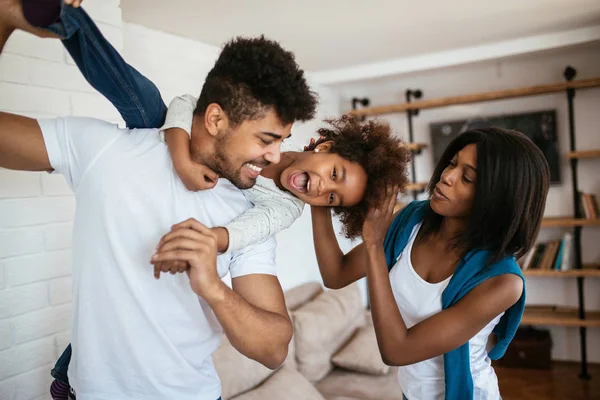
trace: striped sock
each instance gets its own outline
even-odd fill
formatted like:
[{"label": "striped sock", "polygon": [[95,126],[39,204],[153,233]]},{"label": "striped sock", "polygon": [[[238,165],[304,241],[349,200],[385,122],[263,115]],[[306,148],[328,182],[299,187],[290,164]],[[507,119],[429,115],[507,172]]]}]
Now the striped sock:
[{"label": "striped sock", "polygon": [[50,393],[53,400],[69,400],[69,392],[70,387],[69,385],[55,379],[50,386]]}]

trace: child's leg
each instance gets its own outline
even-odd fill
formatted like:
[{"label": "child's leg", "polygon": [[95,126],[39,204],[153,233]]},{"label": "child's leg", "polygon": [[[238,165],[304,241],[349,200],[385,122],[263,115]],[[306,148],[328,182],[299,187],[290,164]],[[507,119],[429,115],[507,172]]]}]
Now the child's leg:
[{"label": "child's leg", "polygon": [[167,108],[162,99],[158,88],[148,79],[124,61],[118,52],[104,37],[88,14],[81,8],[73,8],[65,5],[61,10],[60,21],[47,28],[61,37],[64,45],[88,82],[111,102],[118,110],[129,128],[158,128],[164,123]]},{"label": "child's leg", "polygon": [[68,372],[68,367],[70,362],[72,350],[71,345],[69,344],[57,361],[54,367],[51,371],[51,375],[58,381],[64,384],[68,385],[69,383],[67,372]]}]

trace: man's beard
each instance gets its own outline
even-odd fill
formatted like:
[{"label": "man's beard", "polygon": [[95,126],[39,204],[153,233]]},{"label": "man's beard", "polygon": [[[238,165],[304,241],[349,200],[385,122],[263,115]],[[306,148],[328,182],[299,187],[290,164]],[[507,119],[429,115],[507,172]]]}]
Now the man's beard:
[{"label": "man's beard", "polygon": [[236,169],[228,159],[224,151],[221,147],[214,155],[213,161],[214,165],[213,169],[220,177],[228,180],[235,186],[240,189],[249,189],[256,183],[256,179],[247,178],[243,178],[242,171],[243,165]]},{"label": "man's beard", "polygon": [[233,162],[227,157],[227,153],[230,136],[228,135],[223,135],[217,140],[215,153],[207,160],[205,160],[205,164],[215,172],[222,178],[229,180],[233,185],[240,189],[250,189],[256,182],[256,180],[248,177],[244,178],[242,175],[242,168],[244,168],[244,164],[236,169]]}]

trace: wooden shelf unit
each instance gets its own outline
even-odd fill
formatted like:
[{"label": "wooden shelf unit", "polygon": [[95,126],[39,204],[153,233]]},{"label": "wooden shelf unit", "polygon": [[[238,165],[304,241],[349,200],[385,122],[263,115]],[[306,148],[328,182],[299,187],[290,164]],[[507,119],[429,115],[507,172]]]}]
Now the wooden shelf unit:
[{"label": "wooden shelf unit", "polygon": [[411,151],[415,152],[419,152],[428,147],[429,146],[425,143],[406,143],[406,147]]},{"label": "wooden shelf unit", "polygon": [[553,326],[576,327],[600,327],[600,311],[585,311],[586,318],[581,320],[578,316],[578,312],[576,308],[537,306],[526,307],[521,323],[523,325],[538,325]]},{"label": "wooden shelf unit", "polygon": [[600,226],[600,219],[587,219],[583,218],[561,217],[549,217],[543,219],[542,224],[542,228],[555,227],[562,227],[567,228],[572,227],[595,226]]},{"label": "wooden shelf unit", "polygon": [[600,265],[592,264],[584,265],[584,268],[580,269],[575,269],[564,271],[549,270],[531,269],[524,270],[523,273],[526,277],[536,277],[571,278],[579,277],[594,278],[600,278]]},{"label": "wooden shelf unit", "polygon": [[537,95],[563,92],[568,89],[576,89],[600,87],[600,78],[589,79],[557,83],[520,88],[495,91],[442,98],[416,101],[397,104],[374,107],[368,107],[350,111],[347,115],[356,116],[371,116],[402,112],[410,110],[418,110],[473,103]]},{"label": "wooden shelf unit", "polygon": [[[423,94],[420,89],[407,89],[405,93],[406,103],[356,109],[353,99],[353,110],[347,114],[353,117],[363,117],[397,113],[406,113],[408,126],[408,141],[413,143],[413,120],[422,110],[443,107],[554,93],[566,92],[569,118],[569,137],[570,151],[566,156],[571,160],[572,186],[572,194],[574,198],[574,217],[580,217],[577,198],[579,191],[577,176],[577,160],[587,158],[600,158],[600,150],[576,151],[575,138],[574,98],[576,89],[595,88],[600,87],[600,78],[573,80],[578,72],[569,65],[564,72],[565,81],[557,83],[463,95],[436,99],[420,100]],[[600,311],[585,312],[585,319],[579,319],[579,310],[583,310],[584,288],[583,282],[585,278],[600,277],[600,273],[596,270],[581,269],[581,232],[583,227],[592,226],[600,226],[600,219],[594,220],[570,217],[552,217],[543,219],[542,227],[551,227],[572,228],[574,236],[575,269],[566,272],[552,271],[525,271],[526,276],[569,277],[576,277],[579,309],[564,310],[555,307],[535,308],[527,307],[522,324],[569,326],[578,327],[580,335],[581,363],[581,379],[589,379],[587,364],[587,327],[600,327]],[[423,184],[417,183],[414,156],[412,162],[412,184],[408,188],[412,193],[416,201],[418,192],[424,190]]]},{"label": "wooden shelf unit", "polygon": [[410,191],[421,192],[427,189],[428,183],[429,182],[422,182],[420,183],[411,183],[407,185],[407,191]]},{"label": "wooden shelf unit", "polygon": [[600,158],[600,150],[589,150],[587,151],[574,151],[567,153],[567,158],[570,159],[583,159],[596,158]]},{"label": "wooden shelf unit", "polygon": [[[579,216],[578,201],[579,185],[577,177],[577,165],[579,159],[600,158],[600,150],[576,151],[575,138],[574,97],[577,89],[594,88],[600,87],[600,78],[573,80],[578,72],[569,65],[564,72],[565,81],[561,82],[514,89],[501,90],[428,100],[420,100],[423,94],[420,89],[407,89],[405,93],[406,99],[405,103],[355,109],[349,112],[348,116],[363,117],[396,113],[406,113],[408,126],[408,141],[413,143],[413,119],[423,110],[442,107],[555,93],[566,93],[569,119],[569,152],[567,156],[570,161],[572,178],[574,206],[573,216]],[[553,217],[543,219],[542,227],[572,228],[575,257],[575,269],[564,272],[527,270],[524,275],[531,276],[560,277],[576,277],[579,309],[566,310],[555,308],[527,308],[523,320],[523,324],[569,326],[579,327],[581,356],[581,372],[579,376],[583,379],[589,379],[587,364],[587,327],[600,327],[600,311],[585,313],[585,319],[579,319],[579,310],[583,309],[584,290],[583,279],[600,277],[600,270],[588,269],[581,269],[581,232],[583,227],[592,226],[600,226],[600,220],[592,220],[570,217]],[[414,183],[407,188],[412,191],[413,197],[416,201],[418,192],[424,190],[422,184]],[[412,182],[418,182],[415,172],[415,161],[413,156],[412,165]]]}]

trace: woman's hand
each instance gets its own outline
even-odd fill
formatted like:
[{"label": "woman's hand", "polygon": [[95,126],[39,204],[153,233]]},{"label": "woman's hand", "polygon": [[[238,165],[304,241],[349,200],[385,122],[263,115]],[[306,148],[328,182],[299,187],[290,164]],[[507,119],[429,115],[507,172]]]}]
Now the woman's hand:
[{"label": "woman's hand", "polygon": [[398,186],[387,186],[385,197],[380,205],[369,210],[368,214],[363,225],[362,234],[364,243],[367,247],[374,246],[382,246],[391,223],[394,217],[394,207],[397,202],[397,198],[399,190]]},{"label": "woman's hand", "polygon": [[[311,138],[308,145],[304,146],[304,151],[308,151],[308,149],[316,143],[316,142],[315,138]],[[324,139],[323,138],[323,136],[320,136],[318,140]]]}]

